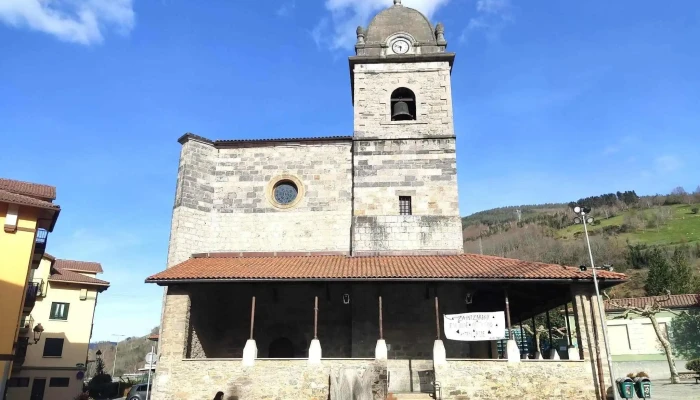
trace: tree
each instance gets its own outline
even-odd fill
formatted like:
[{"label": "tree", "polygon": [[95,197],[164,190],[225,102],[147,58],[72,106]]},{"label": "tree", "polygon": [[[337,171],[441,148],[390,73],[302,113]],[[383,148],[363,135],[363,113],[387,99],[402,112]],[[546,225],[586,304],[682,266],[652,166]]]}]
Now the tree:
[{"label": "tree", "polygon": [[700,332],[700,309],[694,309],[693,311],[682,313],[673,319],[671,327],[673,346],[677,355],[687,360],[696,358],[700,358],[700,335],[697,334]]},{"label": "tree", "polygon": [[673,287],[675,281],[670,263],[667,261],[666,256],[660,248],[656,247],[649,248],[645,254],[649,271],[645,283],[645,289],[648,296],[655,296],[663,294],[668,288]]},{"label": "tree", "polygon": [[695,286],[695,275],[692,267],[689,262],[690,247],[687,245],[682,245],[675,248],[674,252],[671,258],[671,264],[672,284],[670,288],[672,294],[690,294],[694,292]]},{"label": "tree", "polygon": [[675,315],[679,314],[667,308],[662,308],[662,304],[670,300],[670,291],[666,291],[666,295],[654,297],[646,304],[642,307],[635,307],[630,304],[622,304],[621,302],[611,299],[605,294],[610,304],[625,310],[623,315],[614,318],[620,318],[627,319],[631,313],[643,317],[649,318],[658,339],[662,346],[669,365],[671,376],[671,383],[676,384],[680,383],[680,378],[674,361],[672,348],[670,343],[662,331],[655,316],[662,311],[669,312]]},{"label": "tree", "polygon": [[95,361],[95,367],[96,373],[94,377],[89,381],[88,386],[88,390],[91,397],[96,398],[102,398],[105,394],[110,392],[110,388],[112,381],[112,377],[104,371],[105,366],[103,360],[101,356],[101,352],[98,351]]}]

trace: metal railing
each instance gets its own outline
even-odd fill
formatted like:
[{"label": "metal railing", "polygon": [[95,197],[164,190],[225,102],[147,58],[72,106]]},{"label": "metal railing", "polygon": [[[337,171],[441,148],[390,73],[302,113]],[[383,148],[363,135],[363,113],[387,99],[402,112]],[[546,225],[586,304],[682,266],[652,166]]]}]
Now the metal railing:
[{"label": "metal railing", "polygon": [[29,337],[18,337],[17,341],[15,345],[15,352],[13,358],[13,368],[21,366],[24,362],[26,358],[27,350],[29,343]]},{"label": "metal railing", "polygon": [[30,311],[34,307],[38,293],[39,293],[40,287],[39,283],[35,282],[29,282],[26,289],[24,305],[25,310],[29,309]]},{"label": "metal railing", "polygon": [[32,283],[36,283],[38,286],[37,296],[41,297],[45,297],[46,296],[46,292],[43,279],[39,278],[34,278],[33,280],[32,278]]},{"label": "metal railing", "polygon": [[20,334],[27,334],[32,329],[34,320],[33,319],[31,315],[27,315],[23,316],[20,322],[19,330]]}]

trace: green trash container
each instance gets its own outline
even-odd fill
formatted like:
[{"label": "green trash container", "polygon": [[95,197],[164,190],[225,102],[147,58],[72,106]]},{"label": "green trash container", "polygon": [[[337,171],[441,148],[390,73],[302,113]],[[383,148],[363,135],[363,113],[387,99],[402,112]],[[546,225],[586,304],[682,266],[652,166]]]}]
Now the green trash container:
[{"label": "green trash container", "polygon": [[630,399],[634,398],[635,388],[635,383],[629,376],[624,378],[618,378],[616,381],[619,393],[622,398],[626,399]]},{"label": "green trash container", "polygon": [[637,377],[634,382],[636,393],[638,398],[642,398],[644,399],[651,398],[651,382],[649,378],[643,377]]}]

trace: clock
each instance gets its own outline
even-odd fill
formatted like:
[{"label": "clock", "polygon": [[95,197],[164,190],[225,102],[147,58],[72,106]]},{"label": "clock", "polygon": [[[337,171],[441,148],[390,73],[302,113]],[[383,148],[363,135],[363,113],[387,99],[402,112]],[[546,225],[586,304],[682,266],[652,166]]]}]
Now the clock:
[{"label": "clock", "polygon": [[407,53],[411,46],[409,42],[407,40],[403,39],[397,39],[392,43],[391,47],[392,51],[396,54],[403,54]]}]

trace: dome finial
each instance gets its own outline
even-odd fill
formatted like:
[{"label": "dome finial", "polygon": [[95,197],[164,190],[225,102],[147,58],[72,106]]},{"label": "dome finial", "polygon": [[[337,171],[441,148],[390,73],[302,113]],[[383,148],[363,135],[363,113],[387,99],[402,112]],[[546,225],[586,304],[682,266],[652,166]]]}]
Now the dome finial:
[{"label": "dome finial", "polygon": [[401,0],[394,0],[393,3],[394,1],[394,5],[402,5],[401,2]]}]

